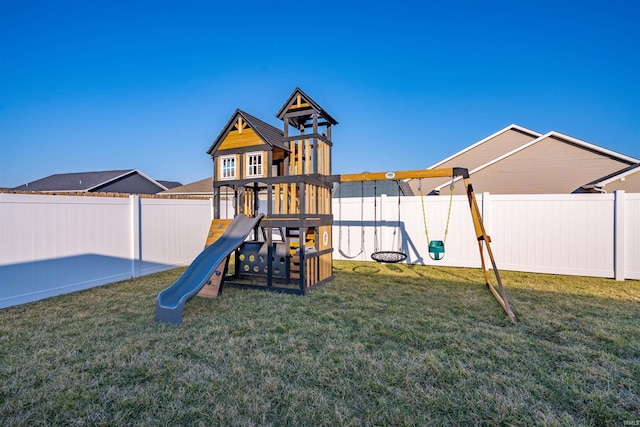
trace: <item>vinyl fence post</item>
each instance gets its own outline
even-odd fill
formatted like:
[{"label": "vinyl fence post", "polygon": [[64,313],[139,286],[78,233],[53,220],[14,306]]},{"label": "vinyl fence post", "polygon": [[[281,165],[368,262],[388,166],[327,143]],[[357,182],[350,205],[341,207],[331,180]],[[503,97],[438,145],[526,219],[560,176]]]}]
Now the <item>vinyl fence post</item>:
[{"label": "vinyl fence post", "polygon": [[129,195],[131,210],[131,270],[132,278],[140,277],[140,270],[142,258],[141,217],[141,212],[140,199],[139,195]]},{"label": "vinyl fence post", "polygon": [[625,255],[624,251],[625,247],[624,213],[625,209],[624,203],[625,199],[625,190],[616,190],[614,193],[614,243],[613,254],[614,274],[615,280],[621,281],[625,281]]}]

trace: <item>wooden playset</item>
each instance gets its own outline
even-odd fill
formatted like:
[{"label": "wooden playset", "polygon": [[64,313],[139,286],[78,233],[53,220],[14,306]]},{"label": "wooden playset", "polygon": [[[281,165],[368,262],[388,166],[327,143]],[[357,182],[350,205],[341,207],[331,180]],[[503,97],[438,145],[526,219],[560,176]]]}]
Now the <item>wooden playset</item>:
[{"label": "wooden playset", "polygon": [[[221,291],[221,284],[298,294],[302,294],[332,279],[333,246],[332,239],[332,190],[334,183],[433,178],[462,178],[465,186],[478,244],[485,282],[511,320],[515,321],[505,293],[470,181],[468,171],[463,168],[456,168],[336,175],[332,175],[332,127],[338,122],[300,89],[296,88],[276,115],[284,123],[281,130],[241,110],[236,110],[208,151],[213,160],[213,207],[214,215],[208,243],[214,242],[229,224],[229,220],[221,220],[221,201],[224,194],[232,200],[236,214],[252,217],[260,212],[265,215],[256,227],[248,240],[238,247],[212,277],[211,284],[201,289],[199,296],[215,296]],[[401,252],[376,250],[371,257],[380,262],[398,262],[407,257]],[[444,241],[429,242],[432,259],[439,260],[444,254]],[[497,289],[489,283],[489,276],[484,257],[485,249],[489,257],[497,283]]]}]

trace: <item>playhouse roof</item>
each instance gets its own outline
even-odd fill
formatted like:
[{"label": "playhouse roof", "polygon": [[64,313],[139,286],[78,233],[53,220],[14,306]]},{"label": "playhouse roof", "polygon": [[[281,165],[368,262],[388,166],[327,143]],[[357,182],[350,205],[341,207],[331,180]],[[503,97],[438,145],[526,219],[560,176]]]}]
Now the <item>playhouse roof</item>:
[{"label": "playhouse roof", "polygon": [[[283,120],[288,112],[295,105],[299,105],[299,111],[303,111],[306,109],[312,109],[318,112],[320,116],[324,118],[328,122],[333,125],[335,125],[339,123],[330,115],[316,102],[298,87],[297,86],[276,115],[278,119]],[[298,118],[292,118],[292,124],[297,126],[307,120],[309,116],[298,116]],[[298,97],[300,97],[300,103],[298,98]]]},{"label": "playhouse roof", "polygon": [[207,151],[208,154],[213,154],[228,134],[233,128],[237,120],[240,115],[246,124],[257,133],[256,134],[270,147],[277,147],[287,151],[289,150],[288,146],[284,144],[283,139],[284,134],[281,130],[242,110],[236,108],[236,110],[213,143]]}]

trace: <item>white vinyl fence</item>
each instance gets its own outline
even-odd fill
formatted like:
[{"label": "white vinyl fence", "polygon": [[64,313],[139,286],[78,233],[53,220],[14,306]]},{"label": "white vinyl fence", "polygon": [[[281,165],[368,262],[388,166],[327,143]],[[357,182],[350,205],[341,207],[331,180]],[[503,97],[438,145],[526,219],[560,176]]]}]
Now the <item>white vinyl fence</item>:
[{"label": "white vinyl fence", "polygon": [[[212,215],[212,201],[179,199],[60,196],[0,193],[0,308],[6,307],[157,272],[189,264],[203,248]],[[499,269],[630,279],[640,279],[640,194],[610,194],[558,195],[477,195]],[[431,265],[480,267],[478,250],[466,196],[454,196],[444,259],[436,262],[429,258],[420,197],[403,197],[398,221],[398,198],[383,196],[376,198],[333,200],[334,226],[333,242],[335,259],[343,259],[340,251],[358,260],[369,261],[373,250],[400,250],[408,255],[407,262]],[[429,239],[443,240],[447,219],[449,197],[424,197]]]},{"label": "white vinyl fence", "polygon": [[123,197],[74,196],[18,194],[0,194],[0,308],[38,300],[44,298],[137,277],[189,264],[203,248],[212,217],[211,200],[162,199],[142,198],[137,196]]},{"label": "white vinyl fence", "polygon": [[[640,279],[640,194],[627,194],[620,191],[612,194],[530,195],[493,195],[486,193],[477,196],[498,268],[509,270],[630,279]],[[429,256],[420,197],[402,197],[398,222],[398,198],[383,196],[374,202],[374,198],[352,198],[333,201],[335,259],[346,259],[340,252],[356,260],[370,260],[370,254],[376,250],[400,250],[408,255],[407,263],[469,267],[480,267],[478,248],[466,196],[454,196],[443,260],[433,261]],[[449,202],[449,196],[423,197],[430,240],[443,240],[447,221]],[[360,254],[363,237],[365,249]]]}]

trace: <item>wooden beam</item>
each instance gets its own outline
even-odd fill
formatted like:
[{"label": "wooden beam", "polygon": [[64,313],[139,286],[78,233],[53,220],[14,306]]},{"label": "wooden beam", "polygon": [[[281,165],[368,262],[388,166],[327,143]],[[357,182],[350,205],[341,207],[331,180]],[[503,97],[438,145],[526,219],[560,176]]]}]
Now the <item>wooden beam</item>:
[{"label": "wooden beam", "polygon": [[349,182],[383,180],[413,179],[426,178],[449,177],[457,176],[468,177],[468,170],[464,168],[438,168],[440,169],[418,170],[411,170],[388,172],[367,172],[356,174],[345,174],[339,175],[339,182]]},{"label": "wooden beam", "polygon": [[[312,173],[319,174],[318,149],[318,139],[314,137],[313,144],[313,150],[312,159],[313,157]],[[316,134],[318,133],[318,115],[313,113],[313,133]]]},{"label": "wooden beam", "polygon": [[281,141],[286,142],[298,140],[302,139],[303,135],[306,138],[317,138],[323,141],[328,144],[332,144],[328,137],[322,134],[318,133],[302,133],[297,135],[291,136],[285,136]]}]

